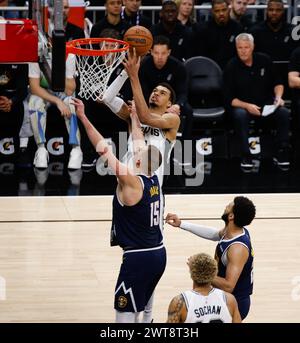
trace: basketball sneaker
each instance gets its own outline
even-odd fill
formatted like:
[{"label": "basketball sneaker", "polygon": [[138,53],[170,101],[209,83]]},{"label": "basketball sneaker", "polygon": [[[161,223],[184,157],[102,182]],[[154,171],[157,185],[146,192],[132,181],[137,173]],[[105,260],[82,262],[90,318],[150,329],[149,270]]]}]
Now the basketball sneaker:
[{"label": "basketball sneaker", "polygon": [[273,159],[274,163],[280,167],[283,167],[288,168],[290,166],[289,157],[288,149],[287,148],[283,148],[279,150],[277,154]]},{"label": "basketball sneaker", "polygon": [[249,155],[245,156],[242,159],[240,166],[243,168],[245,168],[250,169],[254,167],[254,164],[252,159],[251,156],[247,156]]},{"label": "basketball sneaker", "polygon": [[85,171],[91,170],[96,166],[97,160],[97,156],[93,153],[88,153],[87,151],[83,157],[82,167],[83,167]]},{"label": "basketball sneaker", "polygon": [[44,147],[39,147],[36,152],[35,155],[34,159],[33,164],[36,168],[44,169],[48,167],[49,155],[49,154],[46,148]]},{"label": "basketball sneaker", "polygon": [[83,154],[81,149],[80,146],[76,146],[71,150],[68,165],[68,169],[81,169],[82,162],[83,158]]}]

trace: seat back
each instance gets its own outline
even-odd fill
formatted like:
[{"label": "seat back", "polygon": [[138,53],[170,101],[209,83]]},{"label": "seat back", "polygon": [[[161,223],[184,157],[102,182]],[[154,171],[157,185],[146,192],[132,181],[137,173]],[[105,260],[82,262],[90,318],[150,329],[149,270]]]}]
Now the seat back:
[{"label": "seat back", "polygon": [[212,60],[206,57],[201,56],[197,56],[189,59],[185,62],[185,66],[187,71],[188,77],[188,94],[189,102],[193,108],[208,108],[215,107],[223,105],[222,88],[222,71],[218,64]]}]

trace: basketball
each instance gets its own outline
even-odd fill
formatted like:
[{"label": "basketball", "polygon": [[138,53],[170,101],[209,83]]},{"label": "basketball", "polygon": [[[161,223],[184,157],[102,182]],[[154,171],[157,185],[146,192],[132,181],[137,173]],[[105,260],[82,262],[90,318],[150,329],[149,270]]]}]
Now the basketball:
[{"label": "basketball", "polygon": [[153,38],[151,32],[146,28],[142,26],[133,26],[126,31],[124,35],[124,41],[128,42],[129,43],[131,48],[133,48],[134,47],[138,56],[142,56],[148,53],[152,46],[153,40]]}]

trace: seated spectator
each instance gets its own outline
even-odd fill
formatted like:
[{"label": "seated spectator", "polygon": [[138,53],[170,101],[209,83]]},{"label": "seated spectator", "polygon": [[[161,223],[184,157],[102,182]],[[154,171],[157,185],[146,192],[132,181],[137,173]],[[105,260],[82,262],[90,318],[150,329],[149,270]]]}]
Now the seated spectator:
[{"label": "seated spectator", "polygon": [[37,168],[43,169],[48,167],[49,154],[45,146],[46,138],[45,138],[47,110],[50,104],[54,104],[58,109],[65,120],[66,126],[69,133],[69,143],[72,147],[68,165],[68,169],[80,169],[82,161],[82,152],[80,146],[80,136],[74,106],[70,104],[71,98],[74,94],[76,86],[74,77],[76,68],[75,65],[75,55],[68,55],[66,63],[66,84],[64,92],[57,92],[53,93],[45,84],[44,77],[39,67],[38,63],[29,63],[29,80],[31,95],[29,99],[29,109],[30,119],[35,141],[38,147],[37,151],[36,151],[33,164]]},{"label": "seated spectator", "polygon": [[165,82],[171,85],[175,92],[176,96],[176,102],[180,107],[181,115],[186,116],[185,126],[183,134],[184,138],[189,138],[191,129],[192,119],[192,110],[187,101],[188,84],[187,83],[187,73],[182,62],[170,55],[171,53],[170,46],[170,42],[168,38],[164,36],[156,36],[154,39],[151,55],[145,57],[141,64],[139,75],[145,99],[149,99],[153,89],[159,84]]},{"label": "seated spectator", "polygon": [[152,33],[154,37],[159,35],[163,35],[169,38],[171,47],[171,55],[182,61],[192,56],[193,49],[192,45],[195,43],[192,40],[192,35],[190,31],[184,26],[180,22],[177,18],[178,14],[177,6],[175,2],[171,0],[163,1],[161,12],[160,11],[161,18],[160,22],[152,27]]},{"label": "seated spectator", "polygon": [[[255,44],[255,51],[264,53],[269,55],[272,61],[288,61],[292,52],[298,45],[298,41],[293,40],[292,35],[293,25],[286,22],[285,15],[284,4],[282,0],[269,0],[267,5],[266,16],[266,20],[254,26],[251,30],[252,35],[254,36]],[[287,85],[287,65],[277,64],[276,68]]]},{"label": "seated spectator", "polygon": [[[20,1],[12,0],[0,0],[0,6],[7,7],[23,6],[26,4],[18,3]],[[4,11],[2,12],[5,19],[13,19],[21,17],[19,11],[15,11],[9,10],[8,11]]]},{"label": "seated spectator", "polygon": [[181,0],[177,1],[178,10],[178,14],[177,18],[181,23],[183,25],[191,28],[192,26],[195,22],[194,3],[194,0]]},{"label": "seated spectator", "polygon": [[24,111],[23,100],[27,97],[28,79],[28,68],[27,64],[0,64],[0,139],[8,137],[12,137],[16,140],[18,140],[19,132],[23,121]]},{"label": "seated spectator", "polygon": [[130,26],[140,25],[145,27],[149,29],[151,29],[152,23],[150,19],[142,14],[139,9],[142,4],[142,0],[123,0],[124,7],[121,12],[121,18],[127,22]]},{"label": "seated spectator", "polygon": [[212,18],[206,23],[200,23],[195,26],[195,39],[197,43],[195,47],[196,49],[195,54],[208,57],[214,60],[223,69],[228,61],[234,56],[236,55],[235,42],[235,38],[241,31],[241,26],[235,21],[230,18],[229,13],[229,7],[226,0],[214,0],[212,3]]},{"label": "seated spectator", "polygon": [[246,14],[247,10],[248,0],[231,0],[230,13],[230,17],[233,21],[234,20],[240,24],[243,32],[247,32],[252,25],[253,27],[253,24],[250,16]]},{"label": "seated spectator", "polygon": [[106,16],[97,23],[93,25],[91,32],[91,37],[98,38],[103,30],[107,28],[108,29],[113,29],[119,32],[121,39],[126,31],[130,26],[125,20],[121,18],[122,4],[122,0],[105,0]]},{"label": "seated spectator", "polygon": [[[272,119],[276,122],[277,136],[277,152],[274,161],[279,167],[289,167],[289,161],[288,151],[289,141],[289,112],[284,106],[284,102],[282,98],[284,87],[276,78],[270,58],[266,55],[258,53],[253,53],[254,47],[254,40],[252,35],[246,33],[242,33],[236,37],[236,46],[238,56],[230,60],[224,71],[224,90],[227,107],[232,117],[236,134],[240,142],[242,150],[242,156],[241,167],[246,168],[252,168],[253,164],[249,148],[248,138],[249,130],[249,120],[256,119],[259,121]],[[262,117],[263,106],[273,104],[277,106],[274,112],[267,117]]]},{"label": "seated spectator", "polygon": [[68,21],[69,12],[70,10],[69,5],[69,1],[67,0],[63,0],[63,22],[65,30],[65,34],[66,40],[67,42],[73,40],[85,37],[83,29],[69,22]]}]

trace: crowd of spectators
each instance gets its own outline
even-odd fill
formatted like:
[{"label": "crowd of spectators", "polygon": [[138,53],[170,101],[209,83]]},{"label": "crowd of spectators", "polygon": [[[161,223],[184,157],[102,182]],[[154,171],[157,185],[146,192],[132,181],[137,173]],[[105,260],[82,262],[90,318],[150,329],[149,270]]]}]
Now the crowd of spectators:
[{"label": "crowd of spectators", "polygon": [[[248,4],[255,3],[247,0],[213,0],[208,14],[204,15],[205,11],[195,10],[195,6],[205,2],[190,0],[166,1],[118,0],[105,0],[105,15],[92,25],[91,32],[86,32],[67,21],[69,6],[68,1],[64,0],[64,22],[67,40],[85,37],[101,37],[103,31],[109,30],[111,37],[121,39],[128,28],[135,25],[145,26],[151,31],[154,38],[153,46],[150,52],[142,61],[140,72],[140,78],[145,98],[149,97],[150,90],[159,82],[169,82],[176,92],[178,105],[184,118],[183,138],[192,138],[193,110],[188,101],[188,76],[183,62],[194,56],[205,56],[216,62],[224,73],[224,106],[234,129],[241,142],[241,166],[253,167],[249,151],[248,140],[249,121],[261,119],[262,110],[265,105],[276,104],[276,111],[269,116],[277,123],[278,137],[278,148],[275,153],[275,160],[280,164],[289,165],[289,123],[292,115],[284,105],[285,96],[292,100],[292,110],[296,123],[299,123],[300,107],[299,93],[300,87],[300,43],[293,35],[294,25],[288,23],[283,0],[268,0],[264,16],[259,16],[247,9]],[[0,124],[0,138],[9,134],[17,137],[24,115],[23,100],[29,95],[42,98],[45,109],[48,103],[54,105],[69,120],[72,114],[71,110],[65,111],[66,97],[77,94],[72,84],[71,91],[67,90],[65,94],[54,94],[46,87],[41,87],[42,76],[32,76],[33,65],[29,66],[29,83],[27,66],[0,65],[0,120],[6,120],[5,130]],[[127,125],[117,124],[118,120],[104,105],[89,100],[86,104],[87,113],[93,120],[95,112],[102,112],[95,125],[102,126],[101,131],[107,133],[107,137],[112,137],[116,128],[122,130]],[[69,163],[69,167],[93,166],[95,162],[83,132],[81,142],[79,137],[70,143],[75,149],[80,142],[83,154],[79,151],[77,163]],[[161,9],[153,24],[148,12],[139,10],[141,5],[160,5]],[[128,101],[131,95],[129,87],[124,84],[123,97]],[[25,117],[34,113],[38,116],[38,108],[28,112]],[[76,72],[66,78],[75,79]],[[47,163],[42,163],[43,168],[47,167]],[[37,140],[37,145],[45,143]],[[92,6],[99,4],[91,1]],[[120,67],[115,73],[122,72]],[[27,119],[27,124],[33,122]],[[45,123],[42,129],[46,130]]]}]

